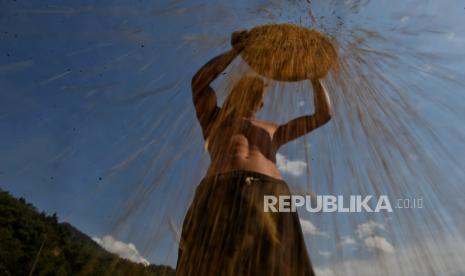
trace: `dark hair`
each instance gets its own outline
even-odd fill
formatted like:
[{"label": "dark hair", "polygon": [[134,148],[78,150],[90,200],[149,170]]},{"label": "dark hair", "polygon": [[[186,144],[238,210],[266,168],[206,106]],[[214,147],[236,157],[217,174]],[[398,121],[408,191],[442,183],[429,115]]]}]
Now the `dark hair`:
[{"label": "dark hair", "polygon": [[222,107],[222,111],[226,116],[233,113],[234,111],[243,114],[249,112],[255,112],[256,107],[261,103],[263,96],[265,84],[263,80],[259,77],[251,76],[244,76],[235,84],[225,100]]},{"label": "dark hair", "polygon": [[[213,122],[209,132],[209,136],[225,122],[232,114],[242,116],[253,115],[257,110],[258,105],[260,104],[263,98],[265,83],[260,77],[252,76],[244,76],[236,82],[226,98],[214,122]],[[208,149],[209,137],[206,137],[205,148]]]}]

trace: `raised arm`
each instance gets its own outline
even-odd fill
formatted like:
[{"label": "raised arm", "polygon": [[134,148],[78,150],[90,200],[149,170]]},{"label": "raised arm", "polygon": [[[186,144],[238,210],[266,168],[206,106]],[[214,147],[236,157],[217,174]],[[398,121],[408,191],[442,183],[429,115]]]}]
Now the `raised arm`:
[{"label": "raised arm", "polygon": [[197,116],[203,131],[205,137],[207,137],[208,129],[209,125],[219,109],[217,105],[217,98],[214,90],[209,85],[220,75],[239,53],[239,50],[232,49],[214,58],[205,64],[194,76],[192,80],[192,91],[193,101],[196,111]]},{"label": "raised arm", "polygon": [[321,84],[319,80],[312,80],[315,110],[314,114],[305,116],[299,117],[279,126],[276,131],[273,138],[279,147],[280,146],[301,136],[327,123],[331,119],[332,111],[330,100],[327,92]]},{"label": "raised arm", "polygon": [[232,34],[231,43],[234,47],[230,50],[212,59],[208,62],[196,73],[192,79],[192,92],[193,100],[196,111],[197,117],[200,123],[205,138],[208,137],[210,124],[214,119],[219,110],[217,103],[217,98],[214,90],[210,86],[211,82],[213,82],[240,53],[244,46],[244,42],[248,35],[247,31],[240,31]]}]

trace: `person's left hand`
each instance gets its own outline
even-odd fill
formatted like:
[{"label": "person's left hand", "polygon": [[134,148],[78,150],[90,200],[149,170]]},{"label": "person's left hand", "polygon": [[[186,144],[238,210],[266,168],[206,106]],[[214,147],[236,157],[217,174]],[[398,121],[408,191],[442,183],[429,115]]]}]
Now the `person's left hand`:
[{"label": "person's left hand", "polygon": [[246,44],[246,39],[247,41],[248,37],[249,34],[247,30],[240,30],[242,31],[237,31],[232,33],[231,38],[231,44],[233,47],[234,48],[239,50],[243,50]]}]

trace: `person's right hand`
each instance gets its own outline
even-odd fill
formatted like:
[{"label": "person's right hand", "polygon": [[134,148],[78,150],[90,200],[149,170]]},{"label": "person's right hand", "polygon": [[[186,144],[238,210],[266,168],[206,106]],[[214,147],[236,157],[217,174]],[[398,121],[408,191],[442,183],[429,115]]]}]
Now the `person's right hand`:
[{"label": "person's right hand", "polygon": [[249,35],[247,30],[240,30],[242,31],[237,31],[232,33],[231,38],[231,44],[233,47],[234,48],[241,51],[242,50],[243,50],[246,44],[246,41]]}]

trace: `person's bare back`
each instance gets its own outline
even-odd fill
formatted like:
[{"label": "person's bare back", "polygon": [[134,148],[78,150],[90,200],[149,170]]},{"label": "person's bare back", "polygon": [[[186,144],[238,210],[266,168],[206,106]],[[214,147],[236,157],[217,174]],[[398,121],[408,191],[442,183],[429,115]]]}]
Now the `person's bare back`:
[{"label": "person's bare back", "polygon": [[273,139],[274,134],[278,126],[272,123],[245,118],[235,119],[227,125],[220,126],[216,132],[209,138],[208,150],[211,158],[211,163],[206,176],[232,171],[241,170],[253,171],[268,175],[278,179],[283,179],[276,165],[276,154],[278,146]]}]

